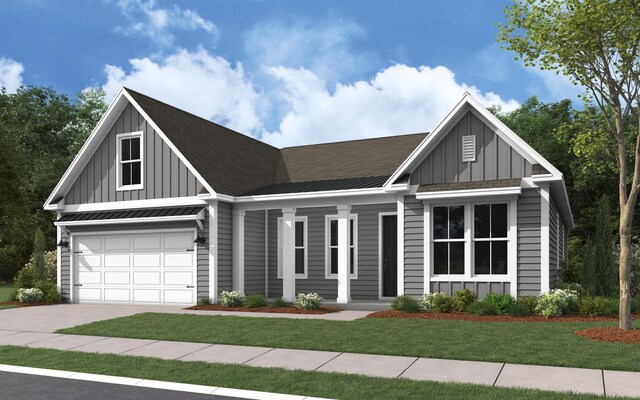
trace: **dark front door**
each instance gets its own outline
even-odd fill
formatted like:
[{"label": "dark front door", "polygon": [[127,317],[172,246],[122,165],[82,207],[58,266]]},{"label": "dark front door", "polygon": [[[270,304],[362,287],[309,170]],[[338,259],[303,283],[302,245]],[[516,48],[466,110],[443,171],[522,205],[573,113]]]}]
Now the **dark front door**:
[{"label": "dark front door", "polygon": [[397,216],[393,215],[382,215],[382,293],[383,297],[393,297],[397,296]]}]

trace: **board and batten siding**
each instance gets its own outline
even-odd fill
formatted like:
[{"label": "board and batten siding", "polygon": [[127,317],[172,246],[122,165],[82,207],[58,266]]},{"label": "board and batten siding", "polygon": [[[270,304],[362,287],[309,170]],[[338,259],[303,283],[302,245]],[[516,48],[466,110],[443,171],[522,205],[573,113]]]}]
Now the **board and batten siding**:
[{"label": "board and batten siding", "polygon": [[[128,104],[122,112],[65,197],[65,204],[80,204],[180,197],[197,196],[203,187],[197,179],[145,119],[132,105]],[[143,189],[117,191],[116,162],[116,149],[117,143],[116,134],[143,131]]]},{"label": "board and batten siding", "polygon": [[[441,140],[420,165],[411,174],[411,184],[430,184],[477,181],[529,177],[532,173],[532,165],[502,139],[488,126],[481,121],[473,112],[469,110]],[[474,135],[476,139],[476,162],[462,162],[462,136]]]},{"label": "board and batten siding", "polygon": [[517,230],[517,252],[518,268],[517,273],[518,291],[518,295],[527,296],[534,296],[539,294],[541,289],[541,197],[539,189],[523,189],[518,201],[517,206],[518,225]]},{"label": "board and batten siding", "polygon": [[453,281],[441,282],[431,282],[431,293],[440,292],[446,293],[446,294],[451,296],[455,294],[455,292],[464,289],[470,290],[476,293],[481,300],[486,295],[490,292],[498,294],[510,294],[510,288],[511,286],[509,282],[464,282],[452,280]]},{"label": "board and batten siding", "polygon": [[257,294],[264,296],[266,295],[265,290],[265,210],[259,210],[257,211],[246,211],[244,219],[244,237],[245,241],[244,252],[244,292],[246,295]]},{"label": "board and batten siding", "polygon": [[218,202],[218,289],[219,292],[232,290],[232,209],[232,203]]},{"label": "board and batten siding", "polygon": [[405,196],[404,201],[404,284],[404,293],[413,296],[421,296],[424,292],[424,205],[422,200],[418,200],[413,196]]}]

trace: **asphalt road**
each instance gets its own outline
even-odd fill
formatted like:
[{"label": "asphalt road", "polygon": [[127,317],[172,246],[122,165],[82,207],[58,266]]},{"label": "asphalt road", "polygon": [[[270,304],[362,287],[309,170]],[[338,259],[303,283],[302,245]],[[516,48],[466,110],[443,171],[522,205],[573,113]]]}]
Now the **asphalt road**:
[{"label": "asphalt road", "polygon": [[46,377],[26,374],[6,372],[0,372],[0,386],[2,393],[0,397],[4,399],[19,400],[113,400],[118,399],[139,400],[248,400],[223,396],[208,395],[122,385],[92,382],[61,378]]}]

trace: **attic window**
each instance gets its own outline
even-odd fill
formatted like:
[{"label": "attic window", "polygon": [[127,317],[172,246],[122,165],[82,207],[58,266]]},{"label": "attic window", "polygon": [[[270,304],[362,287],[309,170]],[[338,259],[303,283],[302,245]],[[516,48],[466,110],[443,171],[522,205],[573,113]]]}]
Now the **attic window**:
[{"label": "attic window", "polygon": [[462,136],[462,162],[472,162],[476,161],[476,139],[475,135],[471,135],[467,136]]},{"label": "attic window", "polygon": [[143,188],[142,179],[143,175],[142,170],[142,161],[143,153],[142,140],[143,142],[142,132],[125,133],[117,136],[117,156],[118,178],[118,190],[137,190]]}]

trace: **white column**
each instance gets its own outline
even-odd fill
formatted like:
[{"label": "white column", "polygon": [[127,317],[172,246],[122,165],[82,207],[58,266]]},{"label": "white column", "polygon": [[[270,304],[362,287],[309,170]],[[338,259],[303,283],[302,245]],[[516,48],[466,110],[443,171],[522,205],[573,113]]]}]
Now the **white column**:
[{"label": "white column", "polygon": [[282,266],[283,288],[283,299],[288,302],[292,302],[295,298],[295,284],[296,286],[295,277],[295,208],[282,208]]},{"label": "white column", "polygon": [[233,246],[233,289],[244,293],[244,240],[245,242],[244,228],[245,210],[234,210],[233,211],[232,232]]},{"label": "white column", "polygon": [[212,302],[217,302],[218,290],[218,203],[216,200],[209,202],[208,207],[208,238],[207,238],[209,246],[209,290],[208,295]]},{"label": "white column", "polygon": [[541,274],[541,292],[544,293],[549,291],[550,287],[550,245],[549,220],[549,186],[548,185],[541,185],[540,193],[541,197]]},{"label": "white column", "polygon": [[[57,239],[56,244],[57,248],[57,269],[56,282],[57,290],[61,295],[61,259],[62,247],[57,245],[61,241],[62,237],[62,229],[61,225],[56,227],[57,233]],[[60,219],[62,212],[58,210],[57,215],[57,219]]]},{"label": "white column", "polygon": [[424,209],[423,213],[424,233],[423,245],[424,263],[424,293],[430,293],[431,273],[431,228],[430,205],[427,201],[424,201],[423,204]]},{"label": "white column", "polygon": [[338,225],[338,294],[337,303],[345,304],[350,302],[350,252],[349,248],[350,230],[350,205],[337,205]]},{"label": "white column", "polygon": [[398,195],[397,204],[397,295],[399,296],[404,294],[404,224],[404,195]]},{"label": "white column", "polygon": [[517,243],[517,199],[514,199],[509,202],[509,228],[508,235],[509,239],[508,250],[508,261],[507,268],[510,279],[510,295],[517,298],[518,292],[518,286],[517,282],[518,278]]}]

